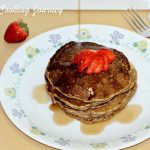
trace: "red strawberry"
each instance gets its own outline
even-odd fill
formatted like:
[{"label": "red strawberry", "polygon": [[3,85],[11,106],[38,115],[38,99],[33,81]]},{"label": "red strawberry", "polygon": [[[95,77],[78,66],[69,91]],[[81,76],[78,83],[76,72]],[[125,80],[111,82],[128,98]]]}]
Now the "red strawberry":
[{"label": "red strawberry", "polygon": [[81,58],[79,54],[77,54],[73,57],[72,64],[78,64],[79,63]]},{"label": "red strawberry", "polygon": [[109,63],[111,63],[115,60],[115,56],[116,57],[112,51],[107,51],[107,53],[106,54],[109,60]]},{"label": "red strawberry", "polygon": [[99,60],[99,64],[95,70],[94,69],[94,73],[98,74],[99,73],[102,71],[104,66],[104,62],[103,57],[100,57]]},{"label": "red strawberry", "polygon": [[89,66],[91,65],[93,59],[91,59],[87,57],[85,58],[81,61],[81,62],[79,66],[79,71],[81,72]]},{"label": "red strawberry", "polygon": [[107,54],[107,56],[109,59],[109,63],[111,63],[115,60],[116,56],[117,55],[112,54],[114,55],[110,54]]},{"label": "red strawberry", "polygon": [[109,60],[107,56],[108,55],[104,55],[103,57],[104,63],[102,71],[103,69],[103,71],[107,71],[109,67]]},{"label": "red strawberry", "polygon": [[92,50],[84,50],[82,51],[81,51],[74,56],[72,63],[74,64],[78,64],[79,66],[79,71],[81,72],[86,68],[91,65],[92,62],[96,54],[96,52]]},{"label": "red strawberry", "polygon": [[100,61],[100,57],[95,57],[93,61],[89,67],[86,72],[88,74],[92,74],[97,67],[99,66],[99,61],[100,63],[99,59]]},{"label": "red strawberry", "polygon": [[78,64],[82,62],[80,61],[84,60],[82,59],[88,56],[89,57],[94,57],[96,55],[96,51],[87,49],[88,50],[84,50],[77,53],[74,57],[72,63],[74,64]]},{"label": "red strawberry", "polygon": [[102,48],[101,50],[97,51],[98,55],[102,55],[100,56],[104,55],[102,56],[107,55],[108,59],[109,59],[109,63],[112,63],[110,62],[114,61],[115,57],[114,53],[112,51],[108,49]]},{"label": "red strawberry", "polygon": [[86,72],[88,74],[97,73],[97,74],[101,72],[102,71],[107,71],[109,67],[109,64],[113,62],[111,61],[114,61],[116,56],[112,53],[114,52],[110,50],[105,48],[103,48],[99,50],[94,50],[86,49],[88,50],[83,50],[77,53],[74,57],[72,62],[73,64],[77,64],[78,66],[79,71],[82,72]]},{"label": "red strawberry", "polygon": [[29,33],[29,29],[27,25],[27,24],[22,21],[15,21],[11,23],[7,28],[4,36],[4,40],[9,43],[18,43],[23,41],[28,37]]}]

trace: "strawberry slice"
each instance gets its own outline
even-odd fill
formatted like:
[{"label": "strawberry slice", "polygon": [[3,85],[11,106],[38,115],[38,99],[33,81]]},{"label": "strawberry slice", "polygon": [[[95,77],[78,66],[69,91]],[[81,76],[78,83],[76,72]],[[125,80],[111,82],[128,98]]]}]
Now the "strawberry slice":
[{"label": "strawberry slice", "polygon": [[99,73],[103,70],[104,65],[104,61],[103,57],[100,57],[99,60],[99,64],[95,70],[94,69],[94,73],[98,74]]},{"label": "strawberry slice", "polygon": [[86,58],[84,58],[81,62],[79,66],[79,71],[81,72],[89,66],[90,66],[92,62],[94,57],[92,58],[93,57],[90,58],[89,56],[89,59],[87,55]]},{"label": "strawberry slice", "polygon": [[84,50],[77,53],[74,57],[72,63],[75,64],[80,64],[82,60],[82,63],[88,56],[90,60],[91,59],[95,57],[96,53],[96,51],[94,50],[86,49],[88,50]]},{"label": "strawberry slice", "polygon": [[79,71],[81,72],[89,66],[90,66],[96,54],[96,51],[92,50],[85,50],[81,51],[74,56],[72,63],[74,64],[78,64],[79,66]]},{"label": "strawberry slice", "polygon": [[92,74],[94,71],[99,65],[99,63],[100,57],[95,57],[93,61],[89,67],[86,72],[88,74]]},{"label": "strawberry slice", "polygon": [[72,63],[75,64],[79,64],[80,63],[82,58],[80,54],[78,52],[73,58]]},{"label": "strawberry slice", "polygon": [[117,56],[112,53],[114,52],[109,52],[108,54],[107,52],[107,56],[109,59],[109,63],[112,63],[115,59],[116,57]]},{"label": "strawberry slice", "polygon": [[105,56],[104,54],[103,58],[104,62],[103,69],[101,70],[106,71],[107,71],[109,67],[109,59],[106,54]]},{"label": "strawberry slice", "polygon": [[109,59],[109,63],[111,63],[115,60],[115,56],[113,52],[112,51],[108,49],[103,48],[97,51],[97,53],[98,55],[103,56],[107,55],[108,59]]}]

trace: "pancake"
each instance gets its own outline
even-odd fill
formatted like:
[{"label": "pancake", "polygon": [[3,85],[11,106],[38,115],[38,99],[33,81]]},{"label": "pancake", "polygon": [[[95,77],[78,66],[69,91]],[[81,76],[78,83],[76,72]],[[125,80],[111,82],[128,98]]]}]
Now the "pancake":
[{"label": "pancake", "polygon": [[[47,88],[48,93],[51,97],[53,103],[57,103],[62,110],[68,115],[81,121],[85,123],[94,123],[107,120],[113,117],[117,113],[123,109],[131,99],[136,91],[137,87],[137,72],[134,66],[130,64],[126,56],[121,52],[117,50],[105,47],[106,46],[99,45],[95,43],[87,42],[75,43],[77,42],[69,42],[63,46],[59,49],[57,51],[52,57],[49,61],[45,73],[45,77]],[[72,64],[72,60],[75,55],[79,52],[86,49],[99,50],[103,48],[111,50],[116,57],[114,61],[109,65],[109,69],[98,74],[87,74],[83,72],[78,72],[78,65]]]}]

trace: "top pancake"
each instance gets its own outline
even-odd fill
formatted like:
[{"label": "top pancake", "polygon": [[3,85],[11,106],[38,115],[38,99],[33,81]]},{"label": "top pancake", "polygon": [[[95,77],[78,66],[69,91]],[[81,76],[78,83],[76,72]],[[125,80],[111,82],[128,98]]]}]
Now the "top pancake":
[{"label": "top pancake", "polygon": [[51,58],[46,70],[45,75],[48,81],[59,91],[66,96],[73,98],[80,99],[84,101],[89,101],[102,100],[110,98],[116,95],[129,89],[128,87],[130,86],[131,78],[130,76],[131,72],[130,65],[128,60],[123,53],[120,52],[114,49],[111,49],[116,56],[116,59],[110,64],[109,68],[106,72],[102,72],[99,74],[95,74],[87,75],[89,74],[79,72],[76,65],[72,65],[71,62],[73,58],[76,53],[85,49],[92,49],[97,50],[102,48],[106,48],[106,47],[99,45],[95,43],[87,42],[78,43],[74,42],[69,42],[58,50],[57,51],[52,58]]}]

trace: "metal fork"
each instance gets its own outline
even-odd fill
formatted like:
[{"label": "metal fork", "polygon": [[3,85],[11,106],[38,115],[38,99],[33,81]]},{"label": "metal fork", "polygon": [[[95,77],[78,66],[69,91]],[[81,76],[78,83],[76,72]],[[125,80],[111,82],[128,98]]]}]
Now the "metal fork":
[{"label": "metal fork", "polygon": [[122,14],[125,19],[134,30],[138,33],[145,37],[150,38],[150,26],[144,21],[143,20],[137,12],[137,11],[132,8],[133,9],[129,9],[125,11],[124,10],[124,14],[123,12]]}]

